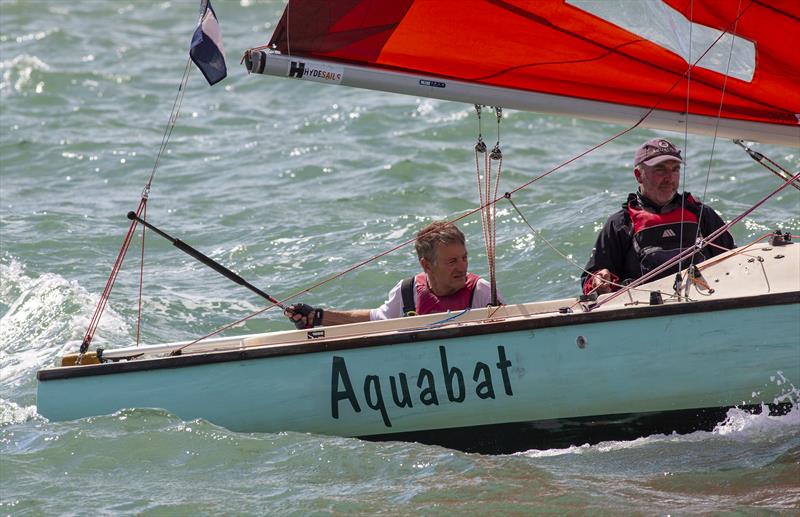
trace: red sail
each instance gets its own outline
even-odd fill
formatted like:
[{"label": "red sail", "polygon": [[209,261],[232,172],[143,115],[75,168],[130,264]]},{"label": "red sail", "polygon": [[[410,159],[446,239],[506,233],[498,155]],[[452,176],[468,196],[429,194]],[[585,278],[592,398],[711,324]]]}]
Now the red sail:
[{"label": "red sail", "polygon": [[[478,84],[665,111],[731,119],[786,126],[800,126],[800,52],[796,46],[800,35],[800,2],[793,0],[663,0],[667,5],[697,25],[731,35],[755,49],[750,77],[741,78],[698,66],[692,68],[680,54],[574,5],[581,1],[549,0],[291,0],[269,44],[283,54],[441,77]],[[728,43],[717,41],[715,51],[724,52]],[[639,2],[622,2],[625,7],[637,9]],[[706,49],[693,49],[694,60]]]}]

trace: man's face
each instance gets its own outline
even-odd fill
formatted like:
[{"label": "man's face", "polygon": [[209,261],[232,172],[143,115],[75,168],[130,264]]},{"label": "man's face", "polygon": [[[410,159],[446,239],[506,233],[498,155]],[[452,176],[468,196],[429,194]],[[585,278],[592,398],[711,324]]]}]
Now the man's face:
[{"label": "man's face", "polygon": [[432,263],[423,258],[420,262],[429,279],[430,286],[436,296],[444,296],[452,294],[464,287],[468,268],[468,254],[465,246],[459,243],[443,244],[438,242],[434,247],[436,260]]},{"label": "man's face", "polygon": [[653,166],[649,166],[643,163],[636,167],[634,171],[637,181],[640,185],[641,193],[646,197],[658,205],[664,205],[670,201],[677,191],[679,184],[681,163],[676,160],[669,160]]}]

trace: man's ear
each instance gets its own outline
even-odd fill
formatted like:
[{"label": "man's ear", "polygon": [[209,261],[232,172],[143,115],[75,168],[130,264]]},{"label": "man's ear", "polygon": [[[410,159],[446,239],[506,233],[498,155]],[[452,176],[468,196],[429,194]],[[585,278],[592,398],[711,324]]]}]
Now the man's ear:
[{"label": "man's ear", "polygon": [[634,174],[637,181],[637,182],[641,184],[642,182],[641,173],[642,175],[642,171],[638,166],[634,168]]},{"label": "man's ear", "polygon": [[420,257],[422,258],[419,258],[419,263],[424,272],[427,274],[430,272],[430,263],[424,257]]}]

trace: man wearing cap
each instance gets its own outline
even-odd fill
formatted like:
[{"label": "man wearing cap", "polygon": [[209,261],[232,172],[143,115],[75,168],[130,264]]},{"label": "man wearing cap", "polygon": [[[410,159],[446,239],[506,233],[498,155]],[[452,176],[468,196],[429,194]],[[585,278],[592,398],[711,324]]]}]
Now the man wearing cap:
[{"label": "man wearing cap", "polygon": [[[709,235],[724,225],[723,220],[713,209],[697,201],[689,193],[677,194],[682,160],[681,151],[665,138],[654,138],[642,144],[636,152],[634,162],[634,175],[639,185],[638,192],[629,194],[621,210],[611,215],[598,235],[594,249],[580,280],[584,294],[595,292],[600,294],[618,290],[620,285],[642,276],[694,244],[697,237]],[[681,261],[682,268],[715,256],[735,246],[732,236],[725,231],[710,245],[704,247],[693,256]],[[678,264],[655,277],[662,278],[678,271]]]}]

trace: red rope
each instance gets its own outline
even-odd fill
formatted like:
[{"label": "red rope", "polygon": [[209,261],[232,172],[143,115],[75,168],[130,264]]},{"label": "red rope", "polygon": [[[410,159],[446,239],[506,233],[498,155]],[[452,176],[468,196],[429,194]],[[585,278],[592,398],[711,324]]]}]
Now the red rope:
[{"label": "red rope", "polygon": [[[115,282],[136,229],[138,222],[133,220],[126,235],[103,292],[95,310],[80,347],[78,363],[79,365],[90,345]],[[165,150],[178,118],[188,80],[190,68],[192,61],[188,58],[184,71],[162,139],[160,148],[156,156],[153,168],[144,188],[135,214],[140,218],[146,211],[146,205],[152,183],[162,155]],[[139,307],[139,315],[137,323],[137,346],[139,342],[139,333],[141,317],[141,284],[140,284]],[[142,266],[140,272],[143,272],[143,264],[144,242],[142,248]]]},{"label": "red rope", "polygon": [[[132,221],[111,271],[103,292],[97,305],[81,345],[80,350],[81,357],[88,350],[101,317],[123,262],[138,223],[134,220]],[[147,199],[144,196],[140,201],[136,212],[139,216],[146,206]]]},{"label": "red rope", "polygon": [[[348,268],[332,275],[308,287],[295,292],[280,300],[279,303],[273,303],[269,305],[233,322],[218,328],[210,333],[198,338],[191,342],[176,349],[173,353],[179,352],[185,348],[215,335],[247,320],[259,315],[272,308],[279,305],[284,305],[289,301],[301,295],[309,292],[319,287],[343,276],[354,270],[378,259],[416,241],[417,237],[405,241],[390,249],[383,252],[379,253]],[[492,202],[488,202],[484,204],[446,222],[455,223],[477,212],[482,210]]]},{"label": "red rope", "polygon": [[[780,165],[761,153],[757,153],[761,159],[754,159],[757,163],[761,165],[773,174],[782,180],[786,181],[786,177],[784,174],[788,176],[790,173],[784,168]],[[800,190],[800,186],[795,182],[790,183],[795,189]],[[753,156],[749,148],[745,148],[747,152]],[[763,162],[762,160],[768,161],[768,164]],[[780,170],[775,170],[773,167],[774,167]]]}]

